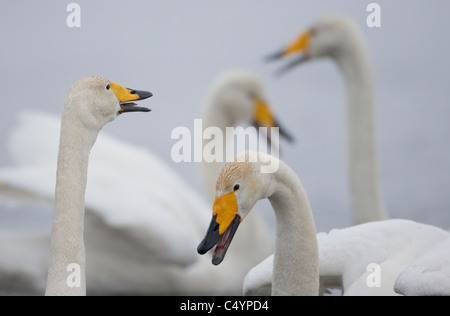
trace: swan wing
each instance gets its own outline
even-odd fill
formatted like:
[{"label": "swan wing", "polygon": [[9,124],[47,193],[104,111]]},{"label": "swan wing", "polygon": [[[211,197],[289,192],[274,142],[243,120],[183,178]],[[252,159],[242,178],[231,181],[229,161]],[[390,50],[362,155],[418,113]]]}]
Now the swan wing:
[{"label": "swan wing", "polygon": [[433,248],[426,252],[404,270],[400,274],[395,283],[395,291],[400,294],[411,296],[450,296],[450,238],[438,244]]},{"label": "swan wing", "polygon": [[[130,236],[141,246],[160,259],[187,265],[197,260],[195,249],[202,237],[203,229],[208,223],[209,213],[205,202],[168,166],[148,150],[121,141],[101,132],[91,153],[86,198],[86,209],[102,220],[108,226]],[[0,169],[0,186],[20,192],[26,192],[29,196],[53,201],[54,194],[58,144],[60,125],[59,119],[55,116],[27,110],[19,116],[19,124],[10,135],[9,150],[15,166]],[[30,135],[41,135],[38,140],[30,140]]]},{"label": "swan wing", "polygon": [[[395,281],[398,293],[412,293],[433,295],[435,294],[448,295],[450,280],[450,255],[450,234],[439,228],[406,220],[389,220],[365,224],[318,234],[321,290],[321,294],[327,293],[327,289],[339,288],[339,282],[344,295],[352,296],[357,295],[396,295],[394,288]],[[247,275],[244,282],[244,295],[271,295],[271,289],[273,266],[273,255],[252,269]],[[374,264],[379,268],[379,284],[369,282],[377,271],[373,270]],[[434,280],[440,278],[440,283]]]}]

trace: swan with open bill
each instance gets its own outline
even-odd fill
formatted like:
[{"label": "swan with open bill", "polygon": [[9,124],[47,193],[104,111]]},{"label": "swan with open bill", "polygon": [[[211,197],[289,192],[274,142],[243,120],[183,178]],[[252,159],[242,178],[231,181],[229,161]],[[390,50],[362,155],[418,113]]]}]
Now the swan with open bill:
[{"label": "swan with open bill", "polygon": [[[378,183],[376,156],[375,111],[373,74],[368,47],[360,31],[354,22],[344,16],[328,15],[316,21],[304,32],[288,46],[270,57],[271,61],[293,56],[292,61],[280,71],[282,73],[308,61],[323,58],[330,58],[337,64],[343,75],[347,88],[350,130],[349,134],[350,178],[353,197],[353,216],[355,224],[364,223],[347,229],[332,230],[329,234],[322,233],[318,235],[320,265],[321,294],[326,293],[327,289],[338,288],[345,295],[388,295],[405,294],[446,295],[448,291],[448,251],[443,251],[448,244],[449,233],[437,227],[400,219],[383,221],[387,216],[380,198]],[[271,292],[276,256],[271,256],[249,272],[244,281],[244,294],[249,295],[267,295]],[[380,273],[378,285],[368,286],[368,280],[377,268]],[[299,268],[298,273],[304,273]]]},{"label": "swan with open bill", "polygon": [[269,57],[270,62],[280,59],[293,59],[281,69],[280,74],[292,69],[297,66],[313,60],[328,58],[334,61],[341,71],[347,90],[349,137],[348,145],[349,173],[351,191],[353,224],[358,224],[387,219],[388,216],[382,201],[379,187],[377,157],[377,144],[375,110],[375,97],[373,69],[369,49],[363,35],[357,25],[351,19],[338,15],[327,15],[316,21],[287,47]]},{"label": "swan with open bill", "polygon": [[[258,212],[253,212],[246,219],[246,227],[238,232],[234,240],[240,242],[228,253],[226,262],[218,269],[210,264],[210,256],[196,256],[196,248],[210,219],[210,209],[206,201],[214,202],[215,192],[214,187],[218,176],[225,163],[209,163],[205,161],[200,165],[207,194],[207,199],[167,163],[147,147],[126,142],[110,135],[103,131],[98,137],[90,156],[88,182],[86,193],[85,236],[87,261],[86,270],[88,280],[87,293],[94,295],[125,295],[129,294],[150,295],[242,295],[242,280],[250,269],[273,252],[273,236]],[[26,200],[35,203],[40,201],[53,204],[58,138],[60,131],[60,119],[52,114],[27,111],[21,113],[17,124],[8,136],[8,151],[14,164],[0,169],[0,202],[13,198],[14,203]],[[276,120],[260,80],[253,74],[244,70],[231,70],[220,74],[213,84],[206,98],[202,116],[204,129],[213,126],[219,128],[226,136],[226,128],[241,123],[246,125],[270,123]],[[19,226],[0,233],[0,291],[12,291],[39,294],[45,287],[50,235],[47,231],[23,232]],[[29,135],[40,134],[39,141],[29,142]],[[19,244],[22,251],[16,251]],[[245,255],[246,261],[240,260]]]},{"label": "swan with open bill", "polygon": [[[55,209],[51,242],[51,248],[46,295],[53,296],[69,295],[73,296],[86,295],[85,255],[84,232],[85,196],[88,169],[89,155],[99,133],[103,127],[123,113],[132,112],[149,112],[147,108],[137,106],[133,101],[145,100],[153,95],[149,92],[129,89],[101,77],[87,77],[74,83],[68,93],[62,112],[55,199]],[[74,280],[70,281],[72,267],[77,275],[73,275]]]},{"label": "swan with open bill", "polygon": [[[199,254],[204,254],[214,248],[212,263],[217,266],[226,261],[227,250],[232,248],[237,241],[232,239],[240,226],[244,226],[246,218],[257,201],[267,197],[271,203],[276,217],[276,237],[275,254],[269,257],[251,270],[245,278],[243,287],[245,295],[323,295],[332,289],[340,289],[345,296],[376,296],[397,295],[396,291],[400,293],[423,293],[445,295],[447,291],[448,270],[447,266],[449,233],[439,228],[407,220],[398,219],[367,223],[345,229],[333,230],[327,234],[321,233],[316,236],[316,231],[313,217],[306,193],[295,173],[284,163],[273,157],[254,152],[245,152],[236,157],[235,161],[227,164],[218,178],[216,186],[216,197],[213,207],[212,219],[205,235],[197,250]],[[275,160],[280,167],[274,173],[261,173],[261,166]],[[427,284],[422,289],[416,284]]]},{"label": "swan with open bill", "polygon": [[[307,196],[302,184],[295,173],[283,162],[273,157],[253,151],[249,151],[240,154],[223,168],[216,185],[216,197],[213,207],[213,216],[205,237],[198,247],[198,254],[204,254],[215,247],[212,263],[217,266],[223,261],[228,249],[239,226],[259,200],[267,198],[272,204],[276,219],[276,236],[274,273],[272,291],[272,295],[286,295],[317,296],[319,292],[319,273],[318,250],[315,224]],[[262,173],[261,168],[268,162],[272,165],[279,166],[269,173]]]}]

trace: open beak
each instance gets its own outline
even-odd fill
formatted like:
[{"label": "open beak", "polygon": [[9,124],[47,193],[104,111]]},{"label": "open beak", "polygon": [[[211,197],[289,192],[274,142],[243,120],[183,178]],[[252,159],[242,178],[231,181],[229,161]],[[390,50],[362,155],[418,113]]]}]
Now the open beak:
[{"label": "open beak", "polygon": [[119,114],[130,112],[150,112],[151,110],[147,108],[143,107],[138,107],[136,103],[130,101],[138,101],[146,99],[152,97],[153,95],[151,92],[135,90],[124,87],[116,83],[111,83],[110,86],[111,90],[115,93],[116,96],[119,101],[120,107]]},{"label": "open beak", "polygon": [[205,237],[199,245],[197,249],[198,253],[202,255],[206,253],[216,245],[211,262],[215,265],[219,265],[223,261],[235,234],[241,222],[241,218],[237,211],[238,209],[235,192],[232,192],[221,197],[216,197],[213,208],[213,216]]},{"label": "open beak", "polygon": [[[280,125],[278,121],[276,120],[270,107],[266,102],[260,99],[256,98],[254,101],[254,115],[253,126],[257,128],[261,127],[265,127],[269,128],[274,127],[279,127],[279,135],[284,138],[290,143],[294,142],[294,137],[288,133],[286,129]],[[267,135],[269,145],[271,145],[271,140],[270,135]]]},{"label": "open beak", "polygon": [[304,53],[303,54],[294,59],[277,71],[277,75],[281,76],[288,72],[288,71],[305,62],[310,59],[308,52],[310,44],[311,36],[311,31],[307,31],[302,33],[298,38],[287,47],[275,53],[268,56],[266,60],[270,62],[286,58],[285,57],[300,53]]},{"label": "open beak", "polygon": [[227,228],[223,234],[219,234],[219,225],[217,222],[217,216],[213,216],[212,220],[209,227],[205,237],[199,245],[197,249],[198,253],[202,255],[206,253],[210,250],[216,245],[213,255],[212,262],[215,265],[219,265],[224,259],[230,245],[239,226],[241,222],[241,219],[239,215],[236,215],[231,223]]}]

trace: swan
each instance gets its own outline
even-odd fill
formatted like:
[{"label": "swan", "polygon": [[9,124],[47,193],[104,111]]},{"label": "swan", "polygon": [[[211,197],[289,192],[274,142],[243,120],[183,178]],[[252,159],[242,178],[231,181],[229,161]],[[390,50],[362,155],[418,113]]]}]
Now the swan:
[{"label": "swan", "polygon": [[[283,126],[279,123],[266,99],[263,86],[255,75],[245,70],[233,70],[224,72],[214,82],[207,97],[206,104],[203,111],[203,128],[205,132],[210,127],[215,127],[219,129],[223,135],[230,136],[226,134],[227,127],[233,127],[241,123],[252,126],[256,128],[263,127],[278,127],[280,136],[284,138],[289,142],[293,142],[293,138]],[[208,198],[208,202],[214,202],[215,194],[214,186],[227,158],[226,151],[230,149],[227,147],[222,156],[222,162],[207,162],[203,159],[201,172],[204,187]],[[203,138],[203,148],[206,148],[211,139]],[[246,150],[237,148],[236,154],[244,150]],[[235,148],[231,148],[232,153],[236,150]],[[271,145],[272,141],[269,136],[269,142]],[[256,150],[259,148],[249,148],[248,149]],[[233,154],[231,160],[237,155]],[[228,138],[226,144],[230,143]],[[259,135],[262,137],[269,135]]]},{"label": "swan", "polygon": [[[217,181],[216,190],[216,197],[213,208],[213,217],[204,239],[198,246],[198,254],[204,254],[216,246],[213,258],[213,264],[217,265],[222,262],[237,230],[241,223],[259,200],[268,198],[273,207],[276,218],[276,242],[274,260],[272,295],[292,295],[317,296],[319,292],[319,279],[318,252],[315,223],[306,193],[300,181],[294,172],[283,162],[274,157],[252,151],[248,151],[238,155],[234,161],[227,164],[223,169]],[[273,163],[279,167],[272,173],[261,173],[261,167],[268,162]]]},{"label": "swan", "polygon": [[[84,233],[85,194],[87,178],[89,155],[99,133],[104,126],[122,113],[139,111],[146,112],[150,109],[139,107],[128,101],[142,100],[153,96],[148,92],[128,89],[101,77],[87,77],[74,83],[68,93],[62,112],[60,142],[58,160],[55,196],[55,209],[51,242],[51,252],[48,269],[46,296],[65,295],[77,296],[86,295],[85,256]],[[73,264],[80,270],[73,286],[69,285],[68,278],[68,268]]]},{"label": "swan", "polygon": [[450,296],[450,237],[426,252],[400,273],[395,284],[395,291],[400,294],[407,296]]},{"label": "swan", "polygon": [[[247,220],[249,230],[242,229],[236,237],[242,243],[230,250],[228,260],[219,270],[211,267],[209,258],[195,256],[195,249],[203,233],[203,227],[208,224],[210,211],[204,197],[199,194],[167,164],[147,149],[123,142],[103,132],[98,137],[90,157],[89,180],[86,192],[86,238],[88,290],[89,294],[153,294],[158,295],[177,294],[181,295],[192,294],[237,295],[242,293],[242,280],[249,269],[273,252],[272,239],[264,222],[256,216]],[[10,198],[12,192],[24,192],[32,199],[52,200],[55,183],[51,181],[55,172],[57,139],[55,135],[59,134],[58,120],[52,115],[31,111],[20,114],[19,124],[10,135],[9,151],[16,166],[0,169],[0,194]],[[262,87],[257,78],[248,72],[240,70],[226,72],[217,78],[203,108],[210,118],[204,121],[203,127],[217,126],[224,130],[228,124],[235,125],[236,121],[226,118],[220,123],[219,118],[231,115],[245,124],[256,124],[258,111],[265,98]],[[46,262],[47,242],[40,243],[40,251],[36,251],[37,243],[32,240],[44,240],[45,233],[37,232],[35,238],[28,232],[21,237],[19,232],[0,232],[0,239],[21,240],[21,247],[25,250],[32,246],[33,250],[13,254],[9,252],[6,243],[0,242],[0,259],[8,256],[15,259],[15,266],[0,260],[0,270],[5,277],[9,275],[23,275],[23,279],[28,282],[21,290],[32,288],[34,293],[39,293],[44,272],[41,262]],[[231,107],[249,107],[241,112],[253,113],[247,118],[236,117],[235,112],[214,108]],[[234,95],[234,105],[222,102],[220,97]],[[29,134],[41,134],[40,141],[29,143]],[[247,254],[249,246],[255,248],[244,263],[240,259],[243,254]],[[31,270],[25,265],[26,261],[39,263],[41,268],[36,267]],[[3,281],[0,272],[0,285],[11,286],[10,281]],[[265,114],[274,115],[266,102]],[[45,257],[38,259],[33,257],[39,253]],[[221,280],[219,288],[214,280]],[[214,120],[214,113],[221,117]],[[114,195],[121,199],[110,199]],[[209,165],[203,161],[202,167]]]},{"label": "swan", "polygon": [[[272,174],[261,174],[258,160],[266,162],[273,158],[253,152],[247,152],[237,157],[234,162],[226,165],[218,179],[216,187],[217,196],[213,208],[213,217],[205,237],[198,247],[198,253],[203,254],[216,246],[212,263],[217,265],[222,262],[233,239],[234,234],[253,206],[260,199],[269,198],[276,216],[276,240],[275,253],[250,271],[244,280],[243,289],[246,295],[312,295],[325,294],[329,288],[342,288],[343,294],[348,296],[363,295],[397,295],[394,291],[395,283],[400,274],[430,249],[438,245],[430,256],[442,253],[448,242],[450,233],[436,227],[410,221],[397,219],[367,223],[344,229],[338,229],[316,235],[314,222],[306,194],[297,177],[284,163],[280,162],[278,171]],[[373,276],[374,269],[379,269],[379,285],[372,286],[368,279]],[[441,260],[437,265],[445,272],[445,261]],[[447,283],[444,279],[440,284],[441,289]],[[400,292],[400,281],[397,281],[397,287]],[[410,273],[406,278],[413,280]]]},{"label": "swan", "polygon": [[[408,293],[425,294],[419,291],[417,286],[411,291],[411,283],[424,284],[425,279],[432,280],[445,276],[436,286],[443,294],[448,293],[448,254],[448,241],[450,234],[442,229],[408,220],[394,219],[383,221],[367,223],[343,229],[336,229],[326,233],[317,234],[319,253],[319,267],[321,284],[320,293],[325,294],[331,289],[341,289],[344,296],[392,296],[397,295],[396,291],[402,294]],[[272,255],[251,270],[245,278],[243,287],[244,295],[268,295],[272,286],[272,277],[274,266],[274,256]],[[367,279],[374,277],[375,269],[379,269],[379,286],[371,286]],[[424,273],[421,279],[416,277],[425,270],[425,266],[431,268],[428,275]],[[433,261],[437,255],[441,255],[441,259]],[[303,273],[299,268],[298,273]],[[435,247],[435,251],[429,251]]]},{"label": "swan", "polygon": [[[337,230],[318,236],[320,256],[321,294],[325,291],[325,287],[342,287],[344,295],[395,295],[394,289],[399,293],[419,293],[417,289],[411,288],[412,275],[419,273],[434,255],[423,254],[444,239],[448,238],[448,233],[438,228],[405,220],[382,221],[388,217],[380,198],[377,175],[376,152],[375,111],[373,72],[367,45],[357,26],[350,19],[336,15],[329,15],[318,20],[286,48],[270,57],[271,61],[304,52],[301,56],[293,59],[279,73],[283,73],[296,66],[314,59],[331,58],[340,68],[347,86],[349,117],[349,166],[352,195],[352,208],[354,223],[360,225],[342,230]],[[273,255],[249,272],[244,282],[244,294],[266,294],[270,291],[272,279]],[[379,264],[383,271],[381,286],[372,288],[367,286],[367,269],[368,261]],[[445,265],[436,263],[432,266],[445,274]],[[424,273],[418,282],[430,282]],[[443,282],[437,290],[427,293],[442,293]],[[445,262],[444,254],[438,262]],[[373,221],[381,221],[376,223],[365,224]],[[352,247],[360,243],[360,247]],[[402,272],[410,264],[410,268]],[[416,259],[419,263],[413,264]],[[418,259],[422,254],[424,258]]]},{"label": "swan", "polygon": [[354,224],[359,224],[387,219],[388,215],[381,200],[378,181],[376,125],[375,118],[375,98],[373,72],[369,49],[361,32],[353,21],[345,17],[337,15],[326,15],[315,22],[293,42],[286,48],[269,57],[270,60],[276,60],[297,54],[304,53],[298,57],[294,57],[279,73],[283,73],[296,66],[311,60],[326,58],[332,59],[338,66],[346,83],[348,104],[349,140],[349,171],[352,196],[352,216]]}]

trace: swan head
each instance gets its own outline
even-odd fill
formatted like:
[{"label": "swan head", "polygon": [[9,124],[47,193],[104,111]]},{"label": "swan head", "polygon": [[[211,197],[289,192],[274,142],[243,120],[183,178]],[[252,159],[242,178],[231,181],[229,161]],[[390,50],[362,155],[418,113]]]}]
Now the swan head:
[{"label": "swan head", "polygon": [[120,114],[130,112],[149,112],[150,109],[143,107],[139,107],[133,102],[146,99],[153,95],[149,92],[130,89],[116,83],[112,82],[105,78],[92,76],[83,78],[72,85],[67,96],[64,108],[66,112],[74,115],[79,119],[87,126],[100,127],[113,120]]},{"label": "swan head", "polygon": [[352,52],[355,46],[360,42],[361,34],[356,24],[350,19],[346,17],[338,15],[327,15],[314,22],[307,30],[302,32],[294,41],[280,51],[268,57],[269,61],[277,60],[293,56],[293,60],[280,70],[281,74],[307,61],[322,58],[331,58],[338,61],[341,56]]},{"label": "swan head", "polygon": [[232,70],[225,73],[219,77],[212,90],[211,97],[215,101],[209,103],[212,111],[219,113],[228,122],[229,126],[234,126],[240,123],[258,128],[261,127],[279,127],[280,135],[289,141],[293,141],[293,137],[282,127],[281,127],[264,95],[264,90],[259,79],[253,74],[244,70]]},{"label": "swan head", "polygon": [[270,174],[264,174],[260,172],[261,160],[265,163],[274,158],[264,154],[251,151],[240,153],[232,162],[226,164],[218,178],[216,186],[216,196],[213,208],[213,216],[211,222],[204,239],[199,245],[197,249],[199,254],[204,254],[216,246],[213,256],[212,263],[217,266],[222,262],[237,230],[240,224],[253,208],[256,203],[260,200],[269,196],[274,192],[269,192],[270,188]]}]

